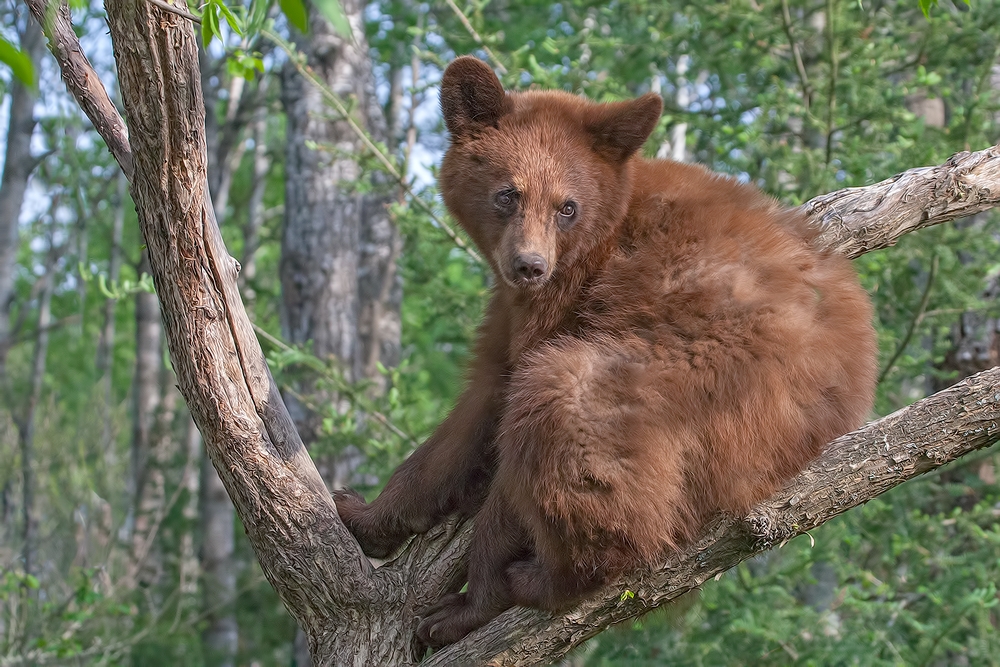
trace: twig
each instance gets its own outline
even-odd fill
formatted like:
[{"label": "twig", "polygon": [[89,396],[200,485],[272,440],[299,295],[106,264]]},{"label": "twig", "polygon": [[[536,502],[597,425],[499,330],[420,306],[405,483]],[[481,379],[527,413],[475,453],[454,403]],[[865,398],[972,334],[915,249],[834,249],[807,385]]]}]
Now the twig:
[{"label": "twig", "polygon": [[[333,381],[341,392],[345,394],[348,399],[362,409],[368,415],[376,419],[395,435],[415,446],[419,444],[418,440],[396,425],[384,414],[366,405],[361,405],[362,401],[347,381],[324,370],[321,374],[329,380]],[[283,351],[294,351],[311,357],[325,370],[327,364],[321,359],[298,348],[294,348],[256,324],[252,323],[253,330],[262,338]],[[313,406],[306,406],[318,413],[320,411]],[[304,402],[303,397],[295,396]]]},{"label": "twig", "polygon": [[490,49],[471,24],[466,16],[453,0],[445,0],[446,2],[472,37],[483,49],[495,66],[502,74],[506,75],[509,72],[499,59]]},{"label": "twig", "polygon": [[303,63],[301,55],[281,37],[272,31],[265,29],[261,34],[270,39],[289,55],[290,61],[304,78],[317,88],[328,102],[342,117],[356,135],[381,164],[387,173],[394,178],[409,196],[411,200],[421,208],[441,227],[454,243],[478,263],[485,263],[479,253],[466,243],[451,226],[441,219],[427,203],[414,193],[404,177],[395,167],[390,160],[371,139],[365,130],[358,125],[341,99],[325,85],[309,66]]},{"label": "twig", "polygon": [[794,37],[791,20],[790,12],[787,0],[781,0],[783,26],[789,42],[798,75],[802,86],[804,103],[807,115],[811,107],[812,90],[797,42]]},{"label": "twig", "polygon": [[909,344],[916,329],[923,320],[926,314],[926,309],[928,304],[939,262],[939,257],[935,254],[932,259],[925,286],[917,309],[914,316],[910,322],[905,335],[898,345],[894,353],[878,377],[878,383],[881,383],[892,369]]},{"label": "twig", "polygon": [[163,0],[147,0],[152,4],[170,13],[171,13],[200,25],[202,22],[201,18],[194,15],[184,9],[175,6],[168,3]]}]

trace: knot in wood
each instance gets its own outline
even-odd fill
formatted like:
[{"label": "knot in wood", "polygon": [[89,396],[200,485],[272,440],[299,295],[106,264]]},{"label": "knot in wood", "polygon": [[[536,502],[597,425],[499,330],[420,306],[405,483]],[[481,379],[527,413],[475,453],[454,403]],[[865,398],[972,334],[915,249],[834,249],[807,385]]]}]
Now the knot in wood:
[{"label": "knot in wood", "polygon": [[771,520],[768,516],[759,514],[749,516],[745,518],[745,523],[749,531],[752,536],[767,542],[773,541],[771,535],[773,528],[773,524]]}]

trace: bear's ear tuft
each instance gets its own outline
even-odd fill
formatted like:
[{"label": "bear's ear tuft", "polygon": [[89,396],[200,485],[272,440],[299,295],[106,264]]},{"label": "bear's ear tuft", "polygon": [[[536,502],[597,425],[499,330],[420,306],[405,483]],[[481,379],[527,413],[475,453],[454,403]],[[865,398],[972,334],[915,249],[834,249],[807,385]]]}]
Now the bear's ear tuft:
[{"label": "bear's ear tuft", "polygon": [[594,138],[594,150],[611,161],[617,163],[623,162],[640,149],[655,127],[662,113],[662,99],[654,93],[648,93],[632,101],[595,105],[589,112],[584,124]]},{"label": "bear's ear tuft", "polygon": [[483,62],[471,56],[463,56],[453,61],[445,70],[441,86],[441,106],[447,128],[454,138],[460,138],[487,127],[496,127],[499,119],[510,110],[510,102],[500,82],[492,70]]}]

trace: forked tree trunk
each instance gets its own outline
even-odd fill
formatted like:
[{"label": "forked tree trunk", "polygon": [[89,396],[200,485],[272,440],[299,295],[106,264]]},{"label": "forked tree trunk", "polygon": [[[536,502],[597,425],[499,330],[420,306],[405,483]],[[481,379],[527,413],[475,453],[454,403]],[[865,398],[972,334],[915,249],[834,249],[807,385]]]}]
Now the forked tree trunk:
[{"label": "forked tree trunk", "polygon": [[[414,540],[399,558],[374,570],[339,520],[333,502],[293,428],[238,299],[235,261],[225,252],[207,193],[203,106],[200,96],[194,31],[188,23],[144,0],[108,0],[107,7],[125,105],[132,127],[132,155],[123,157],[124,166],[134,162],[133,191],[161,302],[169,346],[180,387],[203,434],[206,447],[238,511],[267,578],[306,633],[313,656],[322,665],[393,665],[412,663],[416,610],[458,584],[469,530],[445,524]],[[1000,435],[1000,368],[975,375],[947,390],[836,440],[805,472],[745,517],[718,517],[698,542],[671,556],[663,569],[637,572],[599,592],[564,616],[514,608],[459,642],[424,660],[424,665],[537,664],[551,661],[612,623],[625,620],[671,600],[744,559],[799,534],[911,478],[996,441]],[[820,243],[852,256],[892,244],[904,232],[996,206],[1000,201],[1000,148],[957,156],[941,167],[913,170],[884,183],[817,198],[805,208],[826,229]],[[622,589],[635,595],[622,601]]]}]

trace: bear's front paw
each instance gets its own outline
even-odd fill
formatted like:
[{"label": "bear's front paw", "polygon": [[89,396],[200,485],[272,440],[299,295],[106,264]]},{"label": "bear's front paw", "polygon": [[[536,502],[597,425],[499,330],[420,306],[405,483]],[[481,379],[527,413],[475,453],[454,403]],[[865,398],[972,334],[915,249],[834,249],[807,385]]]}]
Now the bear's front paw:
[{"label": "bear's front paw", "polygon": [[341,520],[358,542],[364,554],[372,558],[385,559],[397,551],[405,541],[409,534],[398,530],[392,530],[393,523],[377,515],[373,507],[368,505],[360,494],[350,489],[333,491],[333,497]]},{"label": "bear's front paw", "polygon": [[474,608],[468,604],[465,592],[446,595],[434,605],[422,611],[423,617],[417,628],[417,634],[420,640],[427,646],[433,648],[439,648],[457,641],[484,623],[489,619],[479,620]]},{"label": "bear's front paw", "polygon": [[340,518],[347,528],[357,537],[358,531],[363,523],[363,518],[367,510],[367,504],[363,497],[357,492],[351,489],[341,489],[333,492],[332,496],[336,505]]}]

